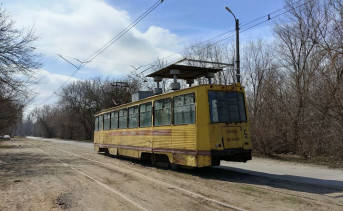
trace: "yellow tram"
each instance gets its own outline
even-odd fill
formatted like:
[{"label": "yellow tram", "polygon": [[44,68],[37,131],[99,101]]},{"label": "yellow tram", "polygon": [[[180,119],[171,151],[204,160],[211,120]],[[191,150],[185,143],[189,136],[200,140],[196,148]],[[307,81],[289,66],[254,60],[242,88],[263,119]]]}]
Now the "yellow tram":
[{"label": "yellow tram", "polygon": [[250,137],[244,89],[240,84],[226,85],[218,85],[206,84],[166,93],[156,95],[134,102],[101,111],[95,115],[94,147],[96,151],[148,160],[154,163],[160,161],[184,166],[197,167],[215,166],[220,164],[220,160],[245,162],[251,159],[252,146]]}]

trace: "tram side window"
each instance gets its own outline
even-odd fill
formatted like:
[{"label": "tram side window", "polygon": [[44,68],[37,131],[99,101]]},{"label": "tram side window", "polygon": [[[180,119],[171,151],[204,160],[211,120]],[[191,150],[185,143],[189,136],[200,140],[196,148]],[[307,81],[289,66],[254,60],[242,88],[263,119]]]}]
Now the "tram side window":
[{"label": "tram side window", "polygon": [[209,96],[210,112],[211,122],[215,123],[218,122],[245,122],[247,121],[245,109],[244,97],[243,93],[237,92],[219,92],[211,91],[209,92]]},{"label": "tram side window", "polygon": [[119,110],[119,128],[127,128],[127,109],[121,109],[123,110]]},{"label": "tram side window", "polygon": [[95,129],[93,130],[98,131],[99,129],[99,117],[95,117]]},{"label": "tram side window", "polygon": [[165,98],[167,99],[158,100],[154,102],[154,126],[170,125],[171,123],[171,99],[169,98]]},{"label": "tram side window", "polygon": [[110,128],[110,113],[106,114],[104,114],[104,130],[109,130]]},{"label": "tram side window", "polygon": [[152,103],[150,102],[148,103],[147,103],[140,105],[140,127],[149,127],[151,126],[151,122],[152,112],[151,114],[152,107]]},{"label": "tram side window", "polygon": [[134,106],[134,107],[129,108],[129,128],[137,128],[138,126],[138,106]]},{"label": "tram side window", "polygon": [[103,115],[100,115],[99,118],[99,130],[103,130]]},{"label": "tram side window", "polygon": [[194,124],[195,122],[195,95],[193,94],[189,94],[185,95],[174,97],[174,123],[175,125],[186,124]]},{"label": "tram side window", "polygon": [[114,111],[116,112],[111,112],[111,129],[117,129],[118,127],[118,122],[119,118],[118,111]]}]

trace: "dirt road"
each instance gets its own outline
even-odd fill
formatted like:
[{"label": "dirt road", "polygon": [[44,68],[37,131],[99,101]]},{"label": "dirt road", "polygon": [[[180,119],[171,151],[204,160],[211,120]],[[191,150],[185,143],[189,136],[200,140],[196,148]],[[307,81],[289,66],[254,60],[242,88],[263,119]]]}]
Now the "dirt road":
[{"label": "dirt road", "polygon": [[135,161],[110,157],[95,153],[92,144],[77,142],[37,139],[30,138],[0,142],[0,210],[152,210],[308,210],[343,210],[343,193],[339,186],[330,187],[269,177],[262,175],[254,175],[252,170],[241,172],[236,171],[237,166],[233,167],[224,166],[213,168],[173,171],[147,166]]}]

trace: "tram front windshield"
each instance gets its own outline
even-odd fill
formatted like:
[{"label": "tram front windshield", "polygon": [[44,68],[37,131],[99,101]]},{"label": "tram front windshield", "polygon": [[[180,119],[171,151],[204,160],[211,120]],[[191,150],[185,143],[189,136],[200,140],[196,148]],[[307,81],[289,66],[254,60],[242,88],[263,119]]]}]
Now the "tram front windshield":
[{"label": "tram front windshield", "polygon": [[209,99],[210,113],[211,123],[224,123],[222,122],[230,123],[236,123],[247,122],[247,120],[245,108],[244,97],[243,93],[239,92],[231,92],[213,91],[209,91]]}]

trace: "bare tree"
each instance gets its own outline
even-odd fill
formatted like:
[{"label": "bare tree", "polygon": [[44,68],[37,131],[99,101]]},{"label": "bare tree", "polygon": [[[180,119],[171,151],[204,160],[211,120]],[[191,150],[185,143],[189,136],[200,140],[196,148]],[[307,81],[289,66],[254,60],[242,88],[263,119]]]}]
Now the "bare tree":
[{"label": "bare tree", "polygon": [[[242,73],[245,79],[248,109],[249,113],[252,138],[256,150],[263,154],[270,155],[272,154],[281,147],[282,139],[278,138],[281,132],[278,126],[283,123],[281,121],[282,112],[278,111],[278,106],[280,103],[280,87],[282,87],[282,82],[279,70],[276,64],[277,62],[275,58],[273,46],[272,44],[260,39],[245,45],[242,52]],[[280,144],[275,144],[277,142]]]},{"label": "bare tree", "polygon": [[9,16],[5,9],[0,6],[0,91],[0,107],[2,108],[0,111],[0,131],[13,125],[21,115],[23,109],[27,102],[28,96],[28,86],[32,80],[34,70],[38,68],[40,64],[38,61],[38,57],[33,46],[34,41],[38,38],[34,37],[33,28],[26,31],[24,29],[20,30],[15,28],[14,22]]},{"label": "bare tree", "polygon": [[[213,43],[209,43],[203,44],[195,43],[189,46],[184,54],[185,57],[191,59],[207,61],[213,62],[226,63],[233,64],[234,58],[234,54],[230,52],[234,52],[232,45],[224,44]],[[219,72],[215,75],[214,83],[219,84],[227,84],[231,82],[235,82],[235,74],[232,74],[234,69],[229,67],[225,71]],[[197,84],[202,84],[206,83],[206,78],[201,78],[197,80]],[[191,62],[187,65],[191,65],[200,66],[192,62]],[[200,64],[201,66],[206,64]]]},{"label": "bare tree", "polygon": [[[322,129],[322,133],[317,136],[330,141],[325,145],[322,141],[318,141],[318,145],[321,150],[319,153],[323,153],[323,150],[327,154],[343,150],[343,79],[343,4],[343,0],[331,0],[328,2],[323,2],[320,8],[322,8],[320,17],[316,16],[312,17],[319,32],[317,42],[321,49],[321,53],[324,58],[319,73],[320,80],[317,81],[317,86],[311,100],[317,111],[320,122],[320,126]],[[342,159],[343,157],[342,153],[337,153]],[[323,100],[319,101],[318,98]]]},{"label": "bare tree", "polygon": [[268,81],[267,75],[271,72],[276,71],[277,67],[272,45],[260,39],[255,42],[251,42],[247,44],[243,50],[242,63],[242,69],[244,70],[245,80],[246,87],[249,95],[249,101],[252,109],[249,110],[251,118],[258,119],[259,115],[259,110],[261,107],[259,104],[263,101],[262,98],[263,97],[262,93],[265,88],[266,79]]},{"label": "bare tree", "polygon": [[72,139],[86,139],[90,140],[93,138],[94,124],[94,114],[100,110],[116,106],[121,104],[130,102],[130,92],[137,91],[139,86],[139,83],[131,78],[122,79],[120,82],[125,82],[129,87],[116,86],[119,80],[115,80],[96,78],[88,80],[73,82],[61,90],[59,94],[59,104],[53,111],[54,115],[50,115],[50,121],[53,126],[54,134],[60,137]]},{"label": "bare tree", "polygon": [[297,7],[293,1],[286,1],[287,6],[291,8],[291,13],[286,22],[281,24],[277,24],[274,30],[277,38],[278,38],[277,49],[279,60],[284,69],[288,74],[288,88],[287,94],[291,96],[288,109],[291,110],[289,118],[289,122],[293,128],[289,135],[292,137],[292,141],[293,151],[301,154],[306,157],[310,149],[310,145],[309,141],[312,135],[313,130],[310,126],[316,120],[312,112],[312,107],[309,99],[312,90],[315,85],[316,77],[316,73],[322,62],[323,58],[320,53],[320,48],[316,41],[319,35],[316,24],[313,18],[320,15],[319,3],[316,1],[306,2],[303,7]]}]

